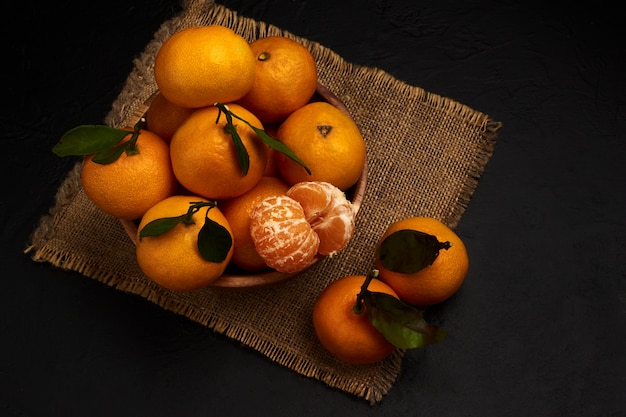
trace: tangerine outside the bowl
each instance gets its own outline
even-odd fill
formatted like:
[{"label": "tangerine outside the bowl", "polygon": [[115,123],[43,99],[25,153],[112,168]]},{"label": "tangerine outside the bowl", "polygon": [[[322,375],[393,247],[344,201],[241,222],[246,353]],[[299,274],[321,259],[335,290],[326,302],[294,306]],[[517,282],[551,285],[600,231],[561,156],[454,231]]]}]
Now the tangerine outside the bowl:
[{"label": "tangerine outside the bowl", "polygon": [[[288,280],[298,275],[304,271],[293,273],[285,273],[270,269],[266,271],[254,272],[239,271],[229,267],[224,274],[210,284],[211,287],[232,288],[252,288],[265,286],[279,283]],[[359,210],[364,197],[367,180],[367,160],[356,184],[346,191],[346,195],[351,202],[356,216]],[[326,101],[340,110],[352,118],[348,110],[341,100],[326,87],[318,82],[317,89],[312,101]],[[126,233],[136,245],[137,223],[131,220],[125,220],[119,219]],[[137,121],[144,116],[149,106],[152,96],[141,108],[136,111],[133,117],[129,122],[129,126],[134,126]],[[318,256],[315,261],[309,268],[324,258],[324,256]]]}]

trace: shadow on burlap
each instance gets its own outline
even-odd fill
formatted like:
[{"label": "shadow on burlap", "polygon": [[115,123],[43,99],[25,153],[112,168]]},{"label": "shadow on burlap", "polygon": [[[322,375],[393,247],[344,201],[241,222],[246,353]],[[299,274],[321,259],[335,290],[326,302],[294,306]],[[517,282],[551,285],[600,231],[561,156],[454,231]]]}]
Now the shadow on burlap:
[{"label": "shadow on burlap", "polygon": [[381,70],[353,65],[322,45],[293,35],[271,25],[240,16],[233,11],[207,0],[190,0],[181,14],[163,24],[138,58],[122,92],[114,103],[105,123],[112,126],[124,126],[157,89],[152,72],[155,55],[163,41],[182,28],[195,25],[218,24],[230,27],[250,41],[268,35],[282,35],[296,39],[308,47],[317,61],[320,81],[342,100],[359,126],[367,142],[369,174],[365,196],[357,218],[357,232],[348,247],[332,258],[326,259],[291,281],[267,288],[248,290],[234,290],[210,288],[186,294],[174,293],[159,287],[144,276],[135,262],[133,245],[118,221],[96,209],[81,190],[79,164],[72,170],[57,192],[55,205],[42,220],[25,252],[32,254],[32,259],[77,272],[120,290],[138,295],[168,310],[186,317],[255,349],[272,360],[301,374],[374,403],[380,402],[392,387],[400,372],[403,352],[397,351],[381,363],[364,366],[352,366],[337,361],[325,351],[317,341],[311,321],[312,306],[319,292],[335,278],[351,274],[366,274],[373,264],[366,264],[378,239],[391,222],[410,216],[423,215],[437,218],[453,228],[457,225],[492,154],[500,124],[483,114],[454,101],[403,83]]}]

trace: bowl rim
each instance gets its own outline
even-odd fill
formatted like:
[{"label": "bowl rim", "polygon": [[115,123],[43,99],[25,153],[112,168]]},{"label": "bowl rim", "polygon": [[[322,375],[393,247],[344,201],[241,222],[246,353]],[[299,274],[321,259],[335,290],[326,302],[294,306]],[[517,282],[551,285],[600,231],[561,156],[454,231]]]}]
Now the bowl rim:
[{"label": "bowl rim", "polygon": [[[292,273],[287,273],[269,269],[264,271],[245,273],[244,271],[231,273],[227,270],[217,279],[209,284],[208,288],[230,288],[249,289],[263,287],[286,281],[302,273],[316,264],[327,256],[318,255],[313,262],[305,270]],[[355,216],[357,215],[365,196],[368,172],[368,162],[366,157],[362,172],[356,183],[345,192],[351,202]],[[318,81],[316,91],[317,95],[340,110],[354,120],[344,103],[324,85]],[[132,116],[127,124],[132,127],[140,118],[144,117],[151,102],[158,92],[158,90],[149,97]],[[137,225],[134,220],[119,219],[124,230],[133,243],[137,244],[136,236],[137,230]]]}]

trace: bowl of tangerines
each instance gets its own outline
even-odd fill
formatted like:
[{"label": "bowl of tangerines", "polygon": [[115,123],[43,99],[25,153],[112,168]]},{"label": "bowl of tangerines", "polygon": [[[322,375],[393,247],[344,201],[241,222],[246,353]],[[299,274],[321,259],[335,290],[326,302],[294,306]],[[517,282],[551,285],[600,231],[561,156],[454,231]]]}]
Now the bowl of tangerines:
[{"label": "bowl of tangerines", "polygon": [[320,260],[341,251],[353,236],[356,216],[364,195],[367,176],[366,146],[360,130],[341,101],[318,81],[316,64],[308,49],[295,40],[282,36],[269,36],[250,42],[225,26],[213,25],[185,28],[175,33],[161,45],[155,59],[154,73],[157,89],[124,129],[98,125],[81,125],[65,133],[53,150],[58,156],[83,155],[81,183],[86,196],[102,211],[118,218],[135,247],[138,265],[148,278],[172,291],[191,291],[210,286],[246,288],[278,283],[299,274]]},{"label": "bowl of tangerines", "polygon": [[[163,43],[156,56],[153,73],[157,88],[123,130],[101,125],[81,125],[65,133],[52,150],[59,156],[83,156],[81,177],[83,192],[101,211],[118,218],[135,247],[137,263],[147,277],[168,290],[186,292],[208,287],[250,288],[283,282],[346,247],[355,232],[355,218],[363,200],[367,178],[366,146],[360,130],[341,101],[318,81],[316,63],[307,48],[289,37],[271,36],[249,42],[225,26],[212,25],[181,29]],[[415,217],[392,223],[376,245],[375,268],[366,275],[337,278],[318,295],[311,315],[319,342],[338,359],[355,364],[379,362],[396,348],[411,349],[443,340],[446,331],[425,321],[422,308],[445,301],[460,288],[468,269],[467,250],[458,236],[438,219]]]}]

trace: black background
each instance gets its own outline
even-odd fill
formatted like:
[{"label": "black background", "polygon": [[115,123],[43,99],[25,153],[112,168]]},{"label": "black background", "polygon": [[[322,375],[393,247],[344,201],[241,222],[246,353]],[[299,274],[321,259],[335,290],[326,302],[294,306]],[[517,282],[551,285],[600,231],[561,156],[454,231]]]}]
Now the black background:
[{"label": "black background", "polygon": [[625,201],[626,58],[620,13],[591,4],[565,6],[489,1],[292,0],[220,1],[226,6],[327,46],[352,63],[383,69],[403,81],[470,106],[503,123],[495,151],[457,231],[468,247],[472,267],[460,292],[430,313],[451,334],[443,343],[407,353],[400,377],[382,403],[376,406],[281,367],[252,350],[135,296],[118,291],[77,274],[33,262],[22,252],[39,219],[53,205],[56,189],[75,161],[54,156],[50,150],[63,132],[77,125],[102,122],[137,57],[162,22],[178,13],[179,3],[162,0],[86,1],[14,3],[3,18],[2,158],[0,314],[0,416],[209,416],[213,415],[436,416],[626,416],[626,368],[626,242]]}]

